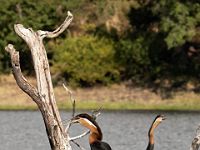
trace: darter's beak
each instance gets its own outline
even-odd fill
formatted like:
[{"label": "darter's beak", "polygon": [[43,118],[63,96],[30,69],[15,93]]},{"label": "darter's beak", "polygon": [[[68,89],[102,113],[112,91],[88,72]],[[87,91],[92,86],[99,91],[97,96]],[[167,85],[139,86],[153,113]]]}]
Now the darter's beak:
[{"label": "darter's beak", "polygon": [[79,123],[79,121],[80,117],[75,116],[75,117],[71,119],[71,123],[74,124],[75,123]]}]

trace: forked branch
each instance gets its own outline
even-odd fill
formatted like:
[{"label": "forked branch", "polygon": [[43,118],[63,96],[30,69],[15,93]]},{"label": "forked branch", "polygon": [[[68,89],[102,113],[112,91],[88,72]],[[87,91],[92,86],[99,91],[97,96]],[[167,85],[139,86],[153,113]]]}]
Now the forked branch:
[{"label": "forked branch", "polygon": [[53,90],[53,86],[51,78],[50,70],[47,55],[43,41],[43,37],[53,38],[59,35],[68,27],[71,22],[73,18],[72,14],[68,11],[68,15],[65,20],[56,30],[52,32],[46,31],[40,31],[42,30],[35,31],[31,28],[25,28],[22,24],[18,24],[14,25],[15,32],[26,42],[31,52],[37,83],[37,89],[30,84],[29,84],[22,74],[20,66],[19,53],[14,49],[13,45],[10,44],[4,49],[11,54],[11,61],[13,70],[13,74],[19,87],[33,99],[37,103],[38,107],[42,114],[50,144],[52,150],[71,150],[71,147],[69,143],[68,136],[64,131],[64,129],[59,112],[57,107],[55,98]]},{"label": "forked branch", "polygon": [[[65,127],[65,132],[68,134],[70,126],[71,126],[72,120],[73,119],[75,115],[76,105],[75,106],[76,102],[76,101],[71,90],[64,85],[66,84],[63,84],[63,86],[67,93],[69,94],[70,100],[72,104],[72,119],[68,121],[70,122],[67,123],[66,129]],[[86,131],[79,135],[71,138],[70,136],[68,139],[68,140],[72,142],[82,150],[85,150],[80,144],[75,141],[76,140],[82,138],[90,133],[89,129],[88,131]],[[100,114],[100,112],[101,108],[92,112],[92,116],[94,119],[95,121],[96,119]]]}]

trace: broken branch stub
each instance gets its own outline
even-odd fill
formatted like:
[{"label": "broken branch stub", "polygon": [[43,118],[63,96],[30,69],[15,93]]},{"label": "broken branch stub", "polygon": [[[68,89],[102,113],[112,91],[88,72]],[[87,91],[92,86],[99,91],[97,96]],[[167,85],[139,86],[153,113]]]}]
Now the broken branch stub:
[{"label": "broken branch stub", "polygon": [[69,144],[69,136],[65,133],[64,128],[62,124],[61,119],[56,103],[53,88],[48,60],[45,48],[43,42],[43,37],[52,38],[56,37],[59,35],[68,27],[71,22],[73,18],[72,14],[68,11],[68,15],[65,20],[56,30],[52,32],[46,31],[42,31],[40,30],[35,32],[30,28],[25,28],[23,25],[19,24],[14,25],[15,32],[24,40],[30,49],[34,66],[35,74],[36,72],[37,87],[32,86],[24,77],[22,74],[20,66],[19,53],[15,50],[13,45],[9,44],[5,49],[6,51],[10,53],[13,72],[13,74],[18,85],[22,90],[30,96],[37,105],[42,114],[51,148],[54,150],[71,150],[71,146]]}]

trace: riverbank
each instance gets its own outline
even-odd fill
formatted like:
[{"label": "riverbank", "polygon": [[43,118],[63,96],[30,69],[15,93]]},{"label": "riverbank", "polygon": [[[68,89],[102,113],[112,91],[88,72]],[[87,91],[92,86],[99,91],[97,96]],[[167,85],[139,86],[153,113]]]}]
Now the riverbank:
[{"label": "riverbank", "polygon": [[[125,83],[117,84],[108,86],[104,86],[89,88],[80,88],[72,89],[74,96],[76,100],[76,109],[96,109],[100,108],[108,110],[184,110],[189,111],[196,110],[200,110],[200,94],[192,91],[184,91],[174,92],[172,97],[167,99],[163,99],[159,94],[157,94],[150,89],[138,87],[134,87],[129,85]],[[8,76],[0,76],[0,110],[34,110],[38,108],[33,101],[23,92],[19,88],[16,84],[14,78],[13,80],[12,74]],[[54,88],[57,103],[60,109],[70,110],[72,106],[68,94],[62,86],[58,86]],[[35,82],[33,78],[27,78],[34,86]]]}]

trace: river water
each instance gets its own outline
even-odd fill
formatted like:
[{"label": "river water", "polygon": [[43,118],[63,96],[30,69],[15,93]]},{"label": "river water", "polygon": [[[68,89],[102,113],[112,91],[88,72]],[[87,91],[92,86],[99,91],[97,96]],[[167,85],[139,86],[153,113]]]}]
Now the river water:
[{"label": "river water", "polygon": [[[102,130],[104,136],[103,140],[110,144],[113,150],[145,150],[147,145],[148,138],[147,137],[148,130],[150,126],[156,115],[161,112],[151,112],[119,111],[110,111],[108,112],[102,112],[97,120]],[[43,122],[40,112],[36,111],[0,111],[0,119],[1,117],[0,126],[1,127],[0,134],[0,150],[50,150],[50,148],[46,134],[45,128]],[[193,138],[195,134],[196,129],[200,123],[200,112],[162,112],[168,118],[163,123],[159,125],[155,132],[155,150],[189,150],[190,145]],[[70,135],[73,136],[77,135],[86,130],[78,125],[75,125],[70,128]],[[88,143],[88,138],[87,136],[77,141],[87,150],[90,150]],[[69,112],[61,112],[62,118],[64,120],[70,117],[71,113]],[[79,148],[72,143],[74,150],[79,150]]]}]

